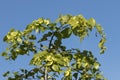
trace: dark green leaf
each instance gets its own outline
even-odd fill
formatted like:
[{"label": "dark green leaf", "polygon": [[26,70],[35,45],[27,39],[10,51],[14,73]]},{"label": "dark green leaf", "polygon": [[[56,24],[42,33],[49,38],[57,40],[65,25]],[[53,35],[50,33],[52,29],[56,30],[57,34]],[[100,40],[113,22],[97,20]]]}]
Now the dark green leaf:
[{"label": "dark green leaf", "polygon": [[39,70],[38,68],[34,68],[33,70],[36,74]]},{"label": "dark green leaf", "polygon": [[75,79],[76,80],[77,80],[78,74],[79,73],[74,73],[73,75]]},{"label": "dark green leaf", "polygon": [[70,28],[65,28],[62,32],[61,30],[62,38],[65,38],[63,39],[68,38],[71,36],[72,32]]},{"label": "dark green leaf", "polygon": [[8,76],[10,73],[8,70],[7,72],[3,74],[4,77]]},{"label": "dark green leaf", "polygon": [[62,35],[61,32],[57,31],[59,32],[55,32],[54,34],[58,40],[61,40],[62,39]]},{"label": "dark green leaf", "polygon": [[5,52],[4,52],[0,55],[6,57],[9,55]]},{"label": "dark green leaf", "polygon": [[51,23],[47,26],[49,26],[50,30],[55,30],[56,29],[55,26],[56,28],[56,23]]},{"label": "dark green leaf", "polygon": [[3,40],[4,42],[7,41],[8,37],[7,39],[7,36],[4,36]]},{"label": "dark green leaf", "polygon": [[42,38],[38,41],[38,43],[44,41],[46,41],[48,38],[49,37],[52,35],[52,32],[47,32],[49,33],[44,34]]},{"label": "dark green leaf", "polygon": [[55,40],[54,45],[55,45],[55,49],[58,49],[59,48],[61,44],[61,40]]},{"label": "dark green leaf", "polygon": [[29,39],[34,40],[36,40],[36,36],[35,35],[31,35],[30,34]]}]

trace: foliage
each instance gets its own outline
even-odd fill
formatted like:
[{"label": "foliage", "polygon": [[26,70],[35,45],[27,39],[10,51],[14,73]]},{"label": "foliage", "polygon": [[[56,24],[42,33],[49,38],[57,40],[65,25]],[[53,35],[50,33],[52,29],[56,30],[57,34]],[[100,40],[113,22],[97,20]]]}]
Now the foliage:
[{"label": "foliage", "polygon": [[95,28],[98,33],[100,34],[101,38],[100,42],[99,42],[98,46],[100,49],[100,54],[103,54],[106,49],[107,48],[103,45],[106,41],[105,35],[101,26],[98,24],[96,22],[93,18],[87,19],[80,15],[73,16],[68,14],[69,15],[60,15],[58,19],[54,22],[52,22],[48,19],[40,18],[36,20],[34,20],[31,24],[27,25],[26,29],[22,31],[11,29],[8,33],[4,38],[4,42],[5,42],[9,45],[6,49],[6,51],[2,53],[2,57],[3,56],[8,60],[14,60],[20,55],[28,55],[33,53],[34,55],[30,62],[30,66],[34,66],[36,67],[29,71],[25,69],[21,69],[21,70],[17,72],[13,72],[13,76],[10,76],[10,72],[9,71],[7,72],[2,76],[7,77],[8,77],[8,80],[20,80],[32,78],[32,79],[49,80],[55,80],[60,77],[61,74],[62,76],[61,80],[94,80],[104,80],[104,78],[99,68],[100,64],[97,60],[93,55],[91,51],[83,50],[85,51],[79,51],[81,50],[75,48],[67,49],[65,45],[62,44],[62,40],[70,38],[73,35],[80,38],[80,41],[83,41],[86,36],[88,36],[91,31]]}]

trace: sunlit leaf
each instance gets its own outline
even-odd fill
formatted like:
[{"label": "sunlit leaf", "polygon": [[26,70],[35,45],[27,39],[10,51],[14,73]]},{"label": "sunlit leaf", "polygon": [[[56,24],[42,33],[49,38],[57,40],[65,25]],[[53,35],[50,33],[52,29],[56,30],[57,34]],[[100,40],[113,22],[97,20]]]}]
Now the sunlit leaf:
[{"label": "sunlit leaf", "polygon": [[69,68],[65,71],[64,76],[69,76],[71,73],[71,68]]},{"label": "sunlit leaf", "polygon": [[53,70],[58,72],[60,70],[59,65],[53,64],[52,67]]},{"label": "sunlit leaf", "polygon": [[98,62],[95,62],[94,65],[94,67],[96,70],[99,69],[100,65]]},{"label": "sunlit leaf", "polygon": [[92,27],[94,27],[96,24],[96,22],[94,18],[91,18],[87,21],[89,21]]},{"label": "sunlit leaf", "polygon": [[53,63],[53,61],[48,61],[46,64],[46,66],[51,66]]}]

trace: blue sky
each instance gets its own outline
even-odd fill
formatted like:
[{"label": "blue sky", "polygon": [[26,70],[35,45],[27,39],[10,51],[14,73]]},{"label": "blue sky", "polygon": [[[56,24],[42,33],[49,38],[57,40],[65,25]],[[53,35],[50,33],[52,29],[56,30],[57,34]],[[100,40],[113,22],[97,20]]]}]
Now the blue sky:
[{"label": "blue sky", "polygon": [[[26,26],[26,25],[30,23],[34,20],[41,17],[49,18],[53,20],[55,20],[59,15],[60,14],[69,14],[76,15],[81,14],[85,17],[88,18],[92,17],[96,19],[97,23],[100,23],[103,27],[106,34],[107,40],[106,47],[107,45],[107,51],[102,55],[99,54],[99,51],[97,45],[98,42],[96,38],[92,36],[95,34],[91,34],[91,37],[86,38],[84,42],[79,44],[78,40],[73,38],[69,40],[64,42],[68,46],[72,46],[73,44],[77,47],[84,49],[92,50],[98,59],[102,66],[101,65],[101,69],[103,73],[108,79],[109,80],[119,80],[120,72],[120,62],[119,64],[120,59],[120,55],[119,51],[120,49],[119,45],[120,37],[119,38],[120,30],[119,24],[120,22],[120,4],[119,6],[120,0],[0,0],[0,53],[6,49],[4,48],[8,46],[2,41],[2,40],[5,34],[12,28],[23,30]],[[14,71],[19,69],[20,68],[28,68],[28,61],[30,60],[28,56],[24,56],[26,57],[18,57],[18,58],[15,63],[15,61],[6,61],[4,58],[0,57],[0,79],[2,80],[6,80],[2,76],[3,73],[8,70]]]}]

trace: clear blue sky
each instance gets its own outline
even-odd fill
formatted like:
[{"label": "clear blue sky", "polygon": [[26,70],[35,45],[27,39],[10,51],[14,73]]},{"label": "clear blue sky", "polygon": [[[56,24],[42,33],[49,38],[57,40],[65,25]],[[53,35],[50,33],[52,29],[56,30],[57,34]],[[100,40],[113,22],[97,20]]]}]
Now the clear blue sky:
[{"label": "clear blue sky", "polygon": [[[0,0],[0,53],[5,50],[5,48],[7,45],[2,41],[3,37],[10,29],[11,28],[22,30],[26,27],[26,25],[30,23],[34,20],[40,17],[51,18],[49,19],[55,20],[58,16],[60,14],[70,14],[74,15],[81,14],[88,18],[92,17],[96,19],[96,21],[102,25],[106,34],[107,38],[107,44],[106,42],[107,50],[104,55],[99,55],[99,51],[96,43],[98,42],[96,38],[94,36],[93,38],[94,33],[93,32],[91,39],[90,37],[85,39],[85,41],[83,41],[83,43],[78,44],[77,41],[78,43],[77,39],[73,39],[68,41],[63,42],[68,46],[72,46],[73,43],[74,45],[74,46],[83,48],[91,50],[93,50],[94,53],[97,58],[98,56],[98,59],[102,66],[101,65],[101,70],[102,70],[104,75],[109,79],[107,80],[119,80],[120,74],[120,52],[119,54],[120,46],[120,35],[119,37],[120,31],[120,24],[119,26],[120,20],[120,0]],[[30,60],[29,57],[25,56],[26,57],[20,57],[15,61],[17,62],[11,61],[5,61],[5,59],[1,57],[0,58],[0,80],[5,80],[2,76],[3,73],[8,70],[14,71],[19,69],[20,68],[28,68],[28,63],[26,63]]]}]

